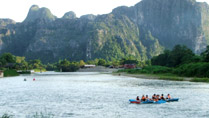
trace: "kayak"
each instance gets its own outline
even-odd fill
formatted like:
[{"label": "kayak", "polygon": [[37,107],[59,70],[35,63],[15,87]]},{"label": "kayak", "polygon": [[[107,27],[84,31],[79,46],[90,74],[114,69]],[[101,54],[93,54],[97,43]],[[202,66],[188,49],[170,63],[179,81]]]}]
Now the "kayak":
[{"label": "kayak", "polygon": [[167,102],[171,102],[178,101],[180,99],[178,98],[172,98],[170,99],[166,99]]},{"label": "kayak", "polygon": [[129,99],[130,103],[141,104],[157,104],[166,103],[166,101],[164,100],[160,100],[156,101],[150,100],[140,102],[140,101],[133,99]]},{"label": "kayak", "polygon": [[141,101],[133,99],[129,99],[130,103],[141,104]]}]

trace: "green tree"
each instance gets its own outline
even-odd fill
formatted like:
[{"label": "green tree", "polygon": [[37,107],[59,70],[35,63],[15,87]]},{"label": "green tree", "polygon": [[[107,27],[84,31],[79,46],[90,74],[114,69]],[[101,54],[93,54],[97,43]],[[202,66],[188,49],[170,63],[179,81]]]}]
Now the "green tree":
[{"label": "green tree", "polygon": [[99,59],[98,64],[98,65],[103,66],[107,63],[106,62],[104,59]]},{"label": "green tree", "polygon": [[196,55],[192,52],[193,51],[185,46],[180,45],[176,45],[172,51],[171,52],[170,57],[170,61],[168,65],[168,66],[173,67],[175,67],[181,64],[187,63],[191,62],[191,59]]},{"label": "green tree", "polygon": [[203,52],[201,54],[202,57],[204,62],[209,62],[209,45],[205,48],[207,49]]},{"label": "green tree", "polygon": [[0,58],[2,58],[0,59],[6,61],[6,63],[15,63],[16,61],[16,60],[15,56],[10,53],[6,53],[2,54]]},{"label": "green tree", "polygon": [[85,65],[85,62],[82,60],[80,60],[79,65],[81,67]]}]

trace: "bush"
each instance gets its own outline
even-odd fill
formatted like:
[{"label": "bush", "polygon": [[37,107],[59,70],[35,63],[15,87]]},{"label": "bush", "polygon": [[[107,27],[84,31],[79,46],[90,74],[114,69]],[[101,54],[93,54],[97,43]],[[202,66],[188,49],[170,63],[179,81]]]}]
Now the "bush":
[{"label": "bush", "polygon": [[141,69],[125,69],[117,71],[119,72],[126,72],[130,74],[157,74],[168,73],[172,73],[173,69],[168,67],[160,66],[147,66]]},{"label": "bush", "polygon": [[198,62],[200,63],[195,63],[185,64],[179,67],[174,70],[174,74],[176,74],[180,76],[195,77],[209,77],[209,63],[203,62]]},{"label": "bush", "polygon": [[19,72],[18,74],[17,71],[12,69],[10,70],[5,70],[4,73],[4,77],[15,76],[19,76]]}]

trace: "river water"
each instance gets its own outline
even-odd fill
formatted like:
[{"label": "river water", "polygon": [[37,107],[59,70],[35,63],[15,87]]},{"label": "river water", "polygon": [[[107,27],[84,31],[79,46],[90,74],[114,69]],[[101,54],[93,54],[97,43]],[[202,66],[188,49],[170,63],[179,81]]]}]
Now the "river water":
[{"label": "river water", "polygon": [[[110,74],[92,73],[87,73],[83,72],[77,73],[65,73],[47,72],[45,73],[38,73],[31,75],[23,75],[16,77],[11,77],[0,79],[0,116],[6,113],[13,115],[13,118],[33,118],[35,113],[51,116],[54,118],[123,118],[162,118],[166,117],[173,118],[209,118],[209,84],[202,83],[182,82],[158,80],[140,79],[131,77],[119,76],[114,76]],[[166,94],[170,93],[172,97],[176,97],[180,98],[179,102],[175,102],[162,104],[130,104],[128,100],[131,99],[135,99],[137,95],[147,94],[150,96],[155,93],[158,94]],[[27,77],[27,82],[22,80]],[[37,81],[32,81],[34,77]]]}]

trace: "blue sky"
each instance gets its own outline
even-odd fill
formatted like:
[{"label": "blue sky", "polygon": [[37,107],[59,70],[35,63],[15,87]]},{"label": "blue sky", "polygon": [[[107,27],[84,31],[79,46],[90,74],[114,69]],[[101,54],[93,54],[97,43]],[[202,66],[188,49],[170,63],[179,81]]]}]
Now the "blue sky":
[{"label": "blue sky", "polygon": [[[39,6],[40,7],[46,7],[50,9],[52,13],[58,17],[62,17],[64,14],[65,13],[69,11],[74,11],[79,18],[81,15],[90,14],[98,15],[99,14],[105,14],[110,12],[115,8],[118,6],[124,6],[122,5],[128,6],[132,6],[139,2],[141,0],[0,0],[0,18],[9,18],[19,22],[23,21],[26,17],[29,9],[31,6],[35,4]],[[206,1],[209,3],[209,0],[196,0],[201,2]]]}]

